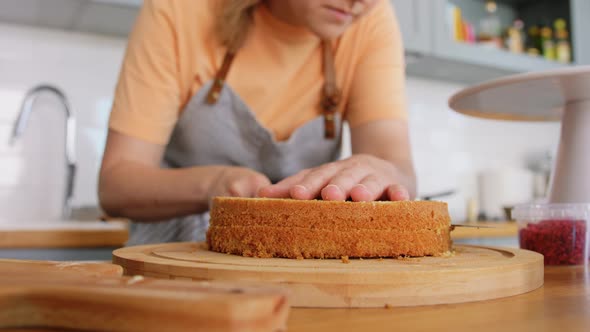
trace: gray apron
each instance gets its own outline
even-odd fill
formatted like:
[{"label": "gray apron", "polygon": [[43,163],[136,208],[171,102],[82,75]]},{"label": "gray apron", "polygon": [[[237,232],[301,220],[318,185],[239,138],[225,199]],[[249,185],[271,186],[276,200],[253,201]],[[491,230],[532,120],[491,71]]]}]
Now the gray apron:
[{"label": "gray apron", "polygon": [[[224,165],[248,167],[266,175],[273,183],[307,168],[315,167],[338,159],[340,154],[341,136],[341,117],[335,113],[335,139],[325,139],[324,134],[324,121],[321,115],[299,128],[285,141],[276,141],[272,133],[260,124],[255,115],[238,95],[226,84],[221,91],[217,103],[213,104],[206,103],[206,96],[213,82],[209,82],[199,90],[186,106],[177,123],[165,152],[164,159],[164,166],[174,168],[213,165]],[[132,245],[168,242],[191,241],[203,241],[208,227],[208,213],[204,213],[165,221],[152,223],[132,222],[130,230],[130,238],[127,244]]]}]

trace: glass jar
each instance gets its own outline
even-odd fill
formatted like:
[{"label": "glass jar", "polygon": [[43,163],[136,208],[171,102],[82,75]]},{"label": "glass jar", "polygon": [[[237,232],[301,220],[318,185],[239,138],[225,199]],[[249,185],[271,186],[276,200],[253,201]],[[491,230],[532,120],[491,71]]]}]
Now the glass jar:
[{"label": "glass jar", "polygon": [[535,251],[545,255],[545,265],[577,265],[588,264],[589,260],[590,237],[589,233],[590,204],[527,204],[516,206],[512,212],[512,216],[518,222],[520,248]]}]

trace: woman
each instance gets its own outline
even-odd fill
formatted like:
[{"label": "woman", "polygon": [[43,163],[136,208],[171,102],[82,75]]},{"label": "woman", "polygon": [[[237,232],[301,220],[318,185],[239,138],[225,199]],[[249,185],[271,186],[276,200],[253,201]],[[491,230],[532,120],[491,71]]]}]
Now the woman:
[{"label": "woman", "polygon": [[[202,240],[207,226],[208,202],[214,196],[231,196],[364,201],[411,199],[415,194],[415,178],[410,152],[405,104],[403,50],[395,18],[388,0],[146,0],[130,39],[116,92],[99,184],[100,203],[108,214],[134,220],[129,244]],[[352,157],[338,161],[342,120],[348,121],[351,129]]]}]

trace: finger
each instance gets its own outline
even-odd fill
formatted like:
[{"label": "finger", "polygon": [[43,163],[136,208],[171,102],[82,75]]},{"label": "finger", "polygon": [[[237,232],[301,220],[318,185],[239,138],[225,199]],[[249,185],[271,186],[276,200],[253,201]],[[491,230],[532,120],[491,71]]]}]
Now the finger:
[{"label": "finger", "polygon": [[307,200],[319,197],[323,188],[327,186],[334,175],[337,174],[341,167],[341,163],[335,162],[337,163],[329,163],[314,169],[304,176],[302,180],[293,186],[290,191],[291,197],[295,199]]},{"label": "finger", "polygon": [[368,171],[362,167],[349,167],[339,172],[331,179],[329,183],[321,192],[322,199],[327,200],[334,200],[343,201],[348,198],[351,190],[359,181],[365,177]]},{"label": "finger", "polygon": [[327,186],[322,189],[320,193],[323,200],[338,201],[345,201],[347,197],[345,193],[337,186],[332,184],[328,184]]},{"label": "finger", "polygon": [[387,197],[392,201],[398,201],[409,200],[410,196],[408,191],[404,186],[397,184],[393,185],[392,185],[387,188]]},{"label": "finger", "polygon": [[293,186],[301,181],[305,175],[311,171],[307,169],[296,174],[286,178],[280,181],[275,184],[270,184],[262,187],[258,190],[257,197],[276,198],[291,198],[290,190]]},{"label": "finger", "polygon": [[228,189],[230,196],[239,197],[255,197],[260,188],[267,186],[271,184],[270,180],[266,177],[262,175],[257,175],[255,176],[247,176],[239,179],[234,182],[230,185]]},{"label": "finger", "polygon": [[261,188],[263,188],[272,185],[272,183],[268,177],[264,176],[262,176],[256,180],[251,188],[250,196],[248,197],[256,197]]},{"label": "finger", "polygon": [[383,197],[384,189],[382,183],[381,185],[376,176],[372,175],[368,175],[363,179],[356,185],[351,189],[350,194],[351,199],[358,202],[365,201],[365,202],[378,200]]}]

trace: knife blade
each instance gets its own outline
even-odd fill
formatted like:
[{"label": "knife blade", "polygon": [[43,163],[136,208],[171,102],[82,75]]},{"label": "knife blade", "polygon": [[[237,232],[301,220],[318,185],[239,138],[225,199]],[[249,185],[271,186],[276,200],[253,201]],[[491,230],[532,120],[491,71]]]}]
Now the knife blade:
[{"label": "knife blade", "polygon": [[472,228],[483,228],[492,229],[499,228],[495,226],[477,225],[459,224],[451,224],[452,229],[453,228],[457,227]]}]

